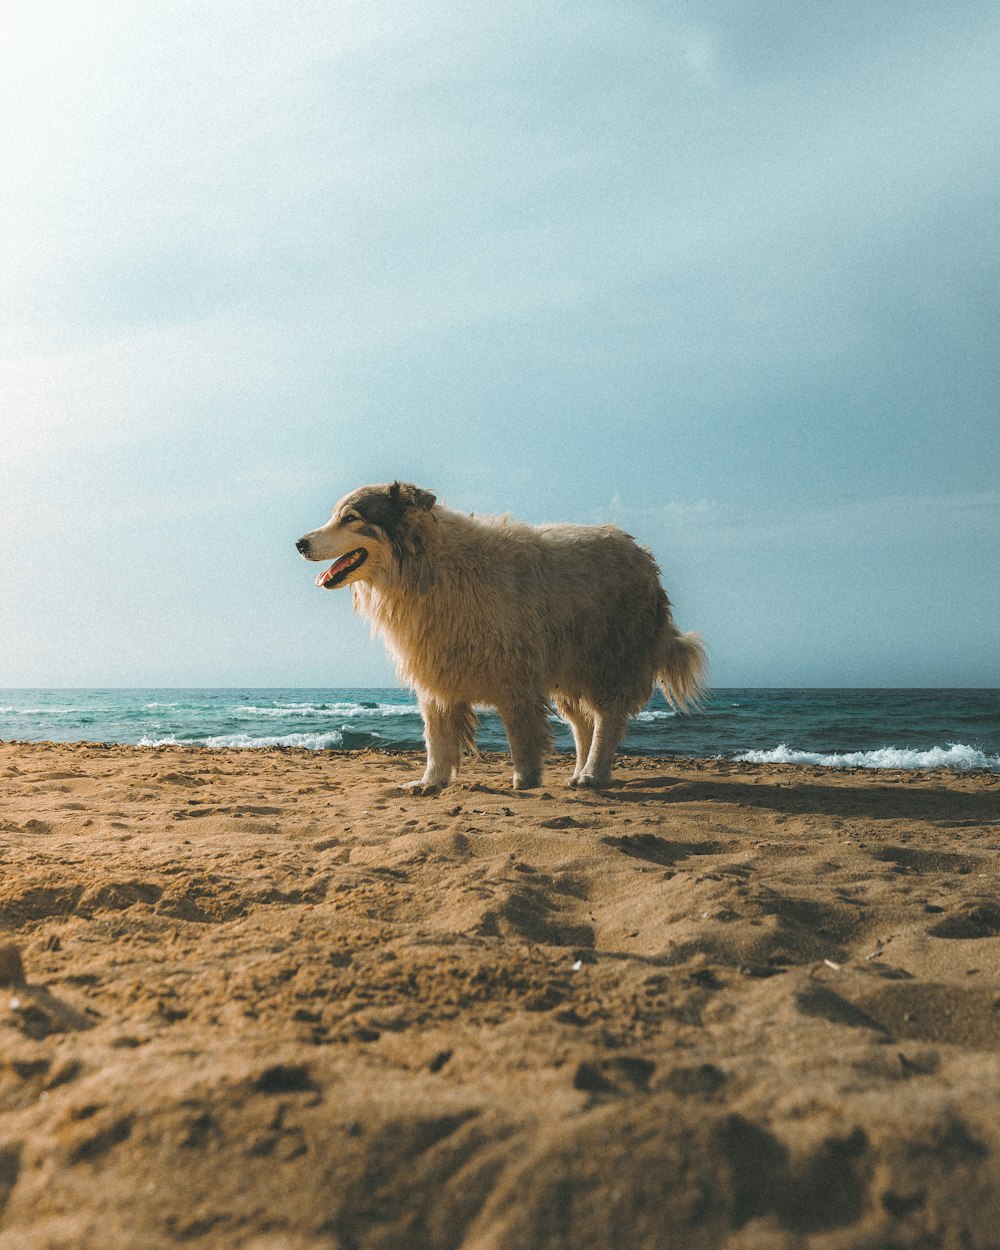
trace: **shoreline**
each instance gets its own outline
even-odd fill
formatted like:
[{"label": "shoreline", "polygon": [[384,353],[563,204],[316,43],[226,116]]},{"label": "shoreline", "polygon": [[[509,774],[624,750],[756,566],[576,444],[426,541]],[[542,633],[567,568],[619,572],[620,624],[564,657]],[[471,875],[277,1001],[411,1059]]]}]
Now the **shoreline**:
[{"label": "shoreline", "polygon": [[[863,765],[836,765],[778,761],[750,761],[727,755],[698,756],[617,749],[615,768],[654,764],[694,769],[716,766],[768,775],[780,771],[820,778],[827,775],[880,777],[895,780],[964,778],[993,779],[1000,785],[1000,771],[989,768],[899,768]],[[143,744],[81,739],[72,741],[12,739],[0,739],[0,748],[87,750],[146,753],[202,753],[241,756],[291,755],[306,759],[326,759],[409,758],[421,772],[426,755],[422,748],[369,746],[357,747],[308,747],[280,744],[236,747],[196,743],[167,743]],[[559,784],[557,777],[560,768],[572,764],[573,750],[552,750],[545,758],[546,784]],[[494,765],[499,769],[498,785],[502,785],[502,773],[509,770],[510,752],[502,750],[481,750],[467,761]],[[617,784],[614,775],[606,793],[611,793]],[[461,771],[455,784],[461,785],[464,776]]]},{"label": "shoreline", "polygon": [[[658,695],[631,720],[619,749],[625,756],[720,759],[765,763],[797,763],[822,767],[1000,772],[1000,691],[953,691],[872,690],[867,692],[748,690],[714,690],[700,715],[680,716]],[[424,729],[413,693],[394,689],[208,690],[200,692],[152,689],[142,692],[84,690],[56,694],[0,692],[0,739],[28,741],[133,743],[144,746],[205,746],[240,749],[279,746],[348,751],[371,747],[392,750],[421,750]],[[495,710],[482,709],[477,730],[477,746],[488,753],[508,749],[507,735]],[[554,752],[574,750],[569,727],[553,713],[549,720]]]},{"label": "shoreline", "polygon": [[1000,776],[994,773],[856,769],[620,755],[617,784],[601,794],[563,790],[570,759],[553,755],[540,791],[510,791],[509,756],[491,752],[466,762],[457,782],[433,799],[399,793],[423,768],[423,752],[0,742],[0,1240],[40,1250],[99,1244],[113,1250],[169,1244],[261,1250],[431,1248],[549,1250],[569,1244],[835,1250],[993,1244],[1000,1221],[1000,1128],[992,1111],[1000,1092]]}]

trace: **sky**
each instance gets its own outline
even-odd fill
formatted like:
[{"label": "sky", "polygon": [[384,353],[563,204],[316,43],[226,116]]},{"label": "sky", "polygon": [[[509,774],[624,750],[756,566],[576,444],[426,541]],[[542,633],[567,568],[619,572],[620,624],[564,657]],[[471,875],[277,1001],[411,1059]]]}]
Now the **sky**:
[{"label": "sky", "polygon": [[994,4],[698,0],[500,0],[479,7],[446,0],[102,0],[7,0],[0,9],[0,109],[6,121],[0,202],[0,686],[329,686],[394,684],[394,672],[345,592],[320,592],[292,545],[348,491],[367,482],[414,480],[454,508],[538,521],[617,522],[656,553],[679,625],[706,639],[715,686],[1000,686],[1000,74],[1000,15]]}]

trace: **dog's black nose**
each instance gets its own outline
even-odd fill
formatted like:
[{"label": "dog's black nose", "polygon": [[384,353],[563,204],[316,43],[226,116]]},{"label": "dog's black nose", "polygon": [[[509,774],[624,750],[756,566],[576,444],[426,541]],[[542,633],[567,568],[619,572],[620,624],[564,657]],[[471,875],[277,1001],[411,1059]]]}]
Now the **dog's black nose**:
[{"label": "dog's black nose", "polygon": [[296,549],[300,554],[304,555],[307,553],[309,546],[309,540],[306,538],[300,538],[295,544]]}]

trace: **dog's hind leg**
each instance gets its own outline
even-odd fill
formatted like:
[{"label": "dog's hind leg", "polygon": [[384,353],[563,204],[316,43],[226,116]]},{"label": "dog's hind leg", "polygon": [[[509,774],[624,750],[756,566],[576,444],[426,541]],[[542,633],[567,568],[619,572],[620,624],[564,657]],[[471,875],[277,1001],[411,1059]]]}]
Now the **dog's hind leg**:
[{"label": "dog's hind leg", "polygon": [[551,745],[551,732],[548,722],[548,704],[540,695],[508,702],[498,707],[510,743],[513,766],[513,789],[519,790],[537,787],[542,783],[542,755]]},{"label": "dog's hind leg", "polygon": [[567,784],[573,785],[584,770],[592,743],[594,731],[594,724],[590,714],[586,712],[575,702],[560,700],[556,704],[558,712],[570,725],[575,743],[576,759],[572,776]]},{"label": "dog's hind leg", "polygon": [[476,716],[468,704],[446,705],[430,699],[420,699],[420,708],[424,723],[427,761],[424,775],[420,780],[405,784],[402,788],[414,794],[435,794],[450,783],[458,769],[463,750],[475,750]]},{"label": "dog's hind leg", "polygon": [[572,787],[599,789],[609,783],[615,750],[624,735],[627,724],[627,715],[623,712],[604,711],[595,715],[593,737],[585,766],[569,781]]}]

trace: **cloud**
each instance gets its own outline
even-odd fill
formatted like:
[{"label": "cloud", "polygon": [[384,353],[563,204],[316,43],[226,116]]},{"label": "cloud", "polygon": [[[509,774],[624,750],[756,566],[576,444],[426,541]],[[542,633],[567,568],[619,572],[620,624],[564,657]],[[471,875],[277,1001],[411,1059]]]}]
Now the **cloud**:
[{"label": "cloud", "polygon": [[623,503],[619,495],[613,498],[607,512],[621,525],[696,549],[715,548],[741,550],[748,547],[785,551],[799,547],[817,551],[825,547],[852,549],[861,541],[869,550],[885,544],[898,545],[900,536],[907,534],[910,554],[916,554],[931,535],[944,544],[986,543],[1000,537],[1000,491],[991,490],[950,494],[902,494],[880,497],[859,497],[809,501],[790,497],[779,511],[765,504],[722,504],[716,501],[674,502],[645,506],[635,500]]},{"label": "cloud", "polygon": [[[11,225],[2,248],[4,336],[15,348],[220,317],[323,322],[346,349],[374,353],[381,342],[533,318],[606,318],[609,303],[646,304],[645,326],[672,341],[679,365],[714,351],[789,357],[816,352],[816,326],[827,343],[855,344],[865,312],[845,291],[844,270],[864,260],[865,240],[922,228],[929,207],[985,171],[1000,96],[992,73],[994,46],[959,9],[951,24],[910,21],[892,38],[882,6],[866,24],[769,7],[770,29],[741,8],[588,3],[572,7],[512,2],[473,14],[441,3],[162,4],[140,10],[119,0],[100,10],[68,1],[41,5],[11,46],[10,101],[20,101],[19,141],[8,157]],[[880,60],[862,40],[867,29],[886,41]],[[776,73],[775,47],[787,52]]]},{"label": "cloud", "polygon": [[[412,475],[461,506],[529,517],[615,519],[660,550],[679,553],[697,594],[699,561],[710,558],[717,605],[746,584],[749,551],[774,586],[814,584],[818,549],[878,580],[880,567],[904,568],[918,581],[947,559],[975,586],[996,482],[996,301],[994,137],[1000,118],[1000,21],[980,0],[935,9],[886,0],[856,6],[583,0],[578,4],[516,0],[474,9],[438,0],[220,0],[216,3],[42,0],[5,6],[0,21],[0,103],[9,119],[0,241],[0,381],[6,505],[16,533],[72,531],[75,553],[97,583],[110,574],[109,538],[145,521],[176,529],[158,555],[164,582],[179,585],[214,507],[262,546],[357,481]],[[619,491],[609,515],[594,505]]]},{"label": "cloud", "polygon": [[235,392],[251,391],[267,382],[281,365],[287,365],[287,347],[272,327],[243,320],[210,320],[154,328],[84,348],[8,357],[0,381],[0,407],[4,411],[6,469],[11,470],[42,457],[65,456],[96,446],[119,446],[171,432],[179,436],[214,418],[214,406],[224,397],[228,407]]}]

